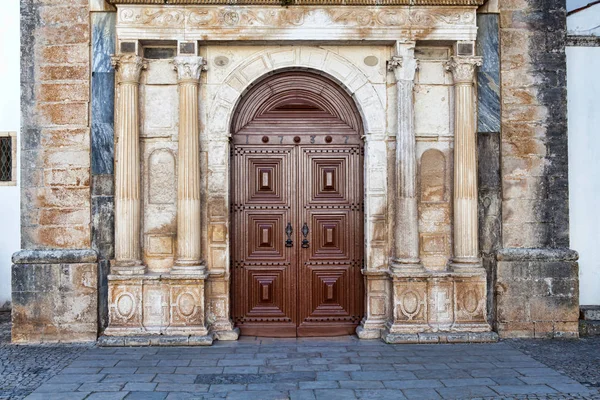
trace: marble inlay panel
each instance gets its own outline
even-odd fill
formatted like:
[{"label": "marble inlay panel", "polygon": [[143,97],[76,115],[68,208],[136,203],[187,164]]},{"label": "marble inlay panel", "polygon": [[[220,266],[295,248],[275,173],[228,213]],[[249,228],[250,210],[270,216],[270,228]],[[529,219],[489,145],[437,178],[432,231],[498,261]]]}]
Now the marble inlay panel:
[{"label": "marble inlay panel", "polygon": [[480,14],[477,18],[477,23],[479,27],[477,41],[477,54],[483,57],[483,64],[478,71],[478,132],[485,133],[489,133],[500,132],[500,74],[499,51],[499,39],[498,14]]}]

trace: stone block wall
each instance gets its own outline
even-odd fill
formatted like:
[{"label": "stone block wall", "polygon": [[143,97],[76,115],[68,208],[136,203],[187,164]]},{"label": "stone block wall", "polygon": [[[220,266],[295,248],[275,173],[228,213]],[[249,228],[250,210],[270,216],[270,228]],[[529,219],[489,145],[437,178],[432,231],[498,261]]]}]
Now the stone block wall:
[{"label": "stone block wall", "polygon": [[565,0],[509,0],[500,2],[500,20],[502,119],[502,132],[501,143],[503,190],[502,229],[503,248],[556,248],[569,246],[568,195],[568,173],[565,42],[566,38],[566,15]]},{"label": "stone block wall", "polygon": [[577,253],[571,250],[541,250],[511,249],[498,252],[497,291],[497,311],[498,331],[501,337],[508,338],[515,337],[540,338],[567,337],[565,338],[578,337],[579,301],[579,291]]},{"label": "stone block wall", "polygon": [[98,331],[97,256],[93,250],[24,250],[13,255],[12,280],[12,342],[17,343],[66,342],[96,341]]},{"label": "stone block wall", "polygon": [[13,255],[12,283],[13,309],[13,342],[64,342],[96,340],[98,328],[98,269],[96,252],[92,250],[91,208],[90,83],[90,29],[88,0],[49,1],[45,0],[22,0],[21,5],[21,196],[21,247],[25,250]]},{"label": "stone block wall", "polygon": [[569,249],[568,148],[566,89],[566,13],[565,0],[508,0],[499,2],[500,15],[501,128],[500,146],[502,187],[501,232],[502,249],[497,253],[496,316],[498,333],[502,337],[577,337],[578,279],[577,254]]},{"label": "stone block wall", "polygon": [[89,21],[88,0],[73,0],[65,2],[56,2],[41,0],[22,0],[21,5],[21,74],[22,104],[21,161],[22,249],[90,248],[91,242],[90,219],[90,186],[89,73]]}]

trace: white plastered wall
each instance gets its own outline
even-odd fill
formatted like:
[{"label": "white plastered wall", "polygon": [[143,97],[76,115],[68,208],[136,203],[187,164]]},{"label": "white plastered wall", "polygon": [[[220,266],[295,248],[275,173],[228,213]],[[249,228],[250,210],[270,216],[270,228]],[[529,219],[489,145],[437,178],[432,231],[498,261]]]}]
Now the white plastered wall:
[{"label": "white plastered wall", "polygon": [[[2,91],[0,98],[0,132],[19,132],[20,126],[20,88],[19,65],[20,61],[19,0],[3,0],[3,10],[0,14],[0,54],[2,58],[0,65],[0,87]],[[6,308],[11,298],[11,255],[20,249],[20,192],[17,186],[0,186],[0,309]],[[17,174],[17,185],[20,183],[20,178]],[[18,167],[13,173],[18,174]]]},{"label": "white plastered wall", "polygon": [[[600,213],[598,209],[598,199],[600,195],[600,133],[598,129],[600,125],[600,75],[600,47],[568,47],[566,51],[567,55],[568,117],[569,147],[569,183],[570,205],[570,227],[571,247],[579,252],[580,280],[580,305],[600,305]],[[595,15],[600,16],[600,7]]]}]

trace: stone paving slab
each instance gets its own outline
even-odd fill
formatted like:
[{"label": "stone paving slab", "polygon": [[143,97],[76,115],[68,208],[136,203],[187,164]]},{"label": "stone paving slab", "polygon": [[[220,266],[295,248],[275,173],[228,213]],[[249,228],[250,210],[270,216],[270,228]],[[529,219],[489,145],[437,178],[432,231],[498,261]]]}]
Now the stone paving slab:
[{"label": "stone paving slab", "polygon": [[100,348],[93,345],[15,346],[0,337],[0,399],[258,399],[262,400],[409,399],[600,399],[600,341],[507,341],[485,344],[421,345],[388,345],[378,341],[359,341],[356,337],[292,339],[262,339],[243,337],[237,342],[215,342],[212,347],[172,347]]}]

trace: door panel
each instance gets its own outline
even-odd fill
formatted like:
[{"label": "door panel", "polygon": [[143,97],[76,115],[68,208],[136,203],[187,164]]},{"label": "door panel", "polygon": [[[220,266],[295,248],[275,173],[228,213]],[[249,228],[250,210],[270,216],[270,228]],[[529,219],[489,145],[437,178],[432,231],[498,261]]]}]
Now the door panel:
[{"label": "door panel", "polygon": [[300,185],[305,188],[299,213],[303,223],[307,222],[309,247],[300,251],[298,274],[300,287],[307,288],[299,296],[299,319],[298,334],[302,336],[327,336],[353,333],[362,316],[362,275],[360,270],[362,266],[362,228],[362,168],[360,146],[337,146],[333,148],[311,147],[301,147],[300,171],[298,175],[309,181]]},{"label": "door panel", "polygon": [[235,144],[233,155],[232,207],[234,228],[232,251],[233,317],[242,334],[264,336],[329,336],[353,333],[363,315],[363,281],[361,271],[363,260],[362,150],[359,144],[325,146],[295,145],[290,146]]},{"label": "door panel", "polygon": [[296,255],[294,247],[286,247],[286,228],[289,223],[292,227],[295,220],[296,199],[290,193],[290,179],[295,180],[295,173],[291,168],[294,150],[293,146],[283,147],[271,147],[267,150],[256,146],[240,146],[235,148],[232,163],[234,180],[232,184],[233,205],[234,239],[232,243],[233,266],[232,270],[233,298],[232,304],[234,320],[243,334],[265,336],[296,336]]}]

